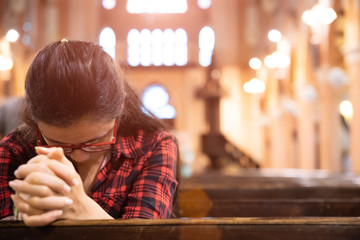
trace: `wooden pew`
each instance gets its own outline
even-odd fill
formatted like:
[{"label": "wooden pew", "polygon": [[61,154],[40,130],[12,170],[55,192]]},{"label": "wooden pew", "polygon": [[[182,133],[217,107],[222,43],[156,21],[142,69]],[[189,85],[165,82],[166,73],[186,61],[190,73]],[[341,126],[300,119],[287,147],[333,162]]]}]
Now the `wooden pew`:
[{"label": "wooden pew", "polygon": [[351,217],[331,218],[327,217],[307,218],[238,218],[186,219],[144,220],[139,219],[123,220],[110,220],[58,221],[49,226],[43,227],[27,227],[21,222],[4,221],[0,222],[0,239],[15,239],[40,240],[44,239],[61,240],[67,239],[108,240],[114,239],[119,240],[123,239],[140,240],[163,240],[167,239],[176,240],[197,240],[201,239],[212,240],[220,240],[224,239],[229,240],[249,239],[254,240],[302,240],[306,239],[327,240],[352,240],[359,239],[360,233],[360,219],[356,217]]},{"label": "wooden pew", "polygon": [[307,216],[360,216],[360,185],[356,178],[332,177],[281,177],[254,175],[247,175],[229,176],[216,173],[208,173],[208,174],[181,180],[176,206],[179,217],[284,217]]}]

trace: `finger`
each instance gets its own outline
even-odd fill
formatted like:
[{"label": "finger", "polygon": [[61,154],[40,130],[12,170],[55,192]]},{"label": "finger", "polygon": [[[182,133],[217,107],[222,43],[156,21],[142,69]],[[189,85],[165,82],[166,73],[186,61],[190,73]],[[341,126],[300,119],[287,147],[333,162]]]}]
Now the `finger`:
[{"label": "finger", "polygon": [[37,154],[42,154],[47,156],[51,155],[51,158],[61,162],[64,155],[63,149],[59,147],[49,147],[51,148],[40,147],[36,146],[35,149]]},{"label": "finger", "polygon": [[28,226],[35,226],[33,227],[40,226],[44,226],[49,224],[58,219],[63,213],[63,211],[61,210],[54,210],[43,213],[44,214],[34,215],[30,216],[26,214],[22,214],[22,216],[24,223]]},{"label": "finger", "polygon": [[18,212],[17,219],[18,220],[23,220],[22,214],[23,215],[21,212]]},{"label": "finger", "polygon": [[46,155],[38,155],[34,157],[27,162],[28,163],[37,163],[41,162],[46,161],[49,159]]},{"label": "finger", "polygon": [[54,159],[60,161],[60,162],[65,164],[69,167],[75,170],[74,166],[73,165],[65,156],[62,148],[58,147],[60,148],[54,148],[50,149],[53,150],[47,156],[52,159]]},{"label": "finger", "polygon": [[47,155],[52,151],[51,148],[50,148],[35,146],[35,150],[38,155]]},{"label": "finger", "polygon": [[39,155],[32,159],[26,164],[21,165],[14,173],[16,177],[21,179],[24,178],[31,173],[36,172],[41,172],[59,176],[62,179],[70,185],[78,185],[77,177],[76,176],[77,174],[74,167],[70,167],[56,160],[52,160],[48,157],[44,155]]},{"label": "finger", "polygon": [[39,154],[43,154],[53,159],[65,164],[70,167],[73,168],[74,168],[73,164],[66,158],[62,148],[60,147],[53,147],[49,148],[41,147],[35,147],[36,152]]},{"label": "finger", "polygon": [[[38,172],[34,172],[30,174],[23,180],[30,184],[37,185],[44,185],[48,187],[52,190],[59,193],[65,194],[70,192],[71,190],[70,186],[64,181],[60,178],[56,176],[51,175],[44,173]],[[35,193],[30,193],[31,195],[35,195]]]},{"label": "finger", "polygon": [[68,206],[73,204],[73,200],[67,197],[61,196],[57,196],[53,195],[55,196],[44,197],[44,198],[34,196],[30,196],[27,201],[30,207],[37,209],[46,210],[51,209],[51,210],[55,209],[59,209],[64,208]]},{"label": "finger", "polygon": [[[24,194],[32,195],[37,196],[44,197],[56,194],[47,186],[45,185],[37,185],[31,184],[25,181],[19,180],[14,180],[9,182],[9,185],[14,191],[23,193]],[[64,188],[63,190],[64,194],[65,194],[69,192],[69,190]]]},{"label": "finger", "polygon": [[29,215],[40,214],[44,212],[44,210],[36,209],[31,206],[19,195],[11,195],[11,198],[14,204],[18,210],[20,212],[25,213]]},{"label": "finger", "polygon": [[48,163],[48,167],[51,169],[54,174],[66,182],[69,186],[78,185],[79,183],[77,180],[77,175],[78,175],[74,168],[71,168],[64,164],[59,162],[56,160],[50,160]]},{"label": "finger", "polygon": [[51,175],[55,175],[54,174],[51,169],[50,170],[47,166],[47,162],[50,161],[47,157],[42,155],[41,159],[42,158],[46,158],[46,161],[37,159],[37,163],[36,164],[34,160],[32,163],[24,164],[18,167],[18,168],[14,173],[14,174],[17,178],[22,179],[29,175],[30,174],[36,171],[37,172],[41,172],[46,173]]}]

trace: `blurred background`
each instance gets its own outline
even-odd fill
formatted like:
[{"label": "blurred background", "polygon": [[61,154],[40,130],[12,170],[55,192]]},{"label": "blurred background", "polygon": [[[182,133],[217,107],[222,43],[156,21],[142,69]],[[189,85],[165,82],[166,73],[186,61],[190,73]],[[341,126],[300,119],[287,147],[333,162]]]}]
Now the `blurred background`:
[{"label": "blurred background", "polygon": [[[47,44],[64,38],[97,42],[122,66],[125,75],[138,92],[147,108],[169,124],[179,140],[182,157],[182,172],[185,177],[215,169],[232,172],[248,169],[285,169],[318,170],[334,173],[360,173],[360,107],[360,0],[286,0],[55,0],[0,0],[0,103],[4,103],[24,95],[24,80],[28,67],[36,53]],[[0,112],[0,118],[4,119],[5,113]]]}]

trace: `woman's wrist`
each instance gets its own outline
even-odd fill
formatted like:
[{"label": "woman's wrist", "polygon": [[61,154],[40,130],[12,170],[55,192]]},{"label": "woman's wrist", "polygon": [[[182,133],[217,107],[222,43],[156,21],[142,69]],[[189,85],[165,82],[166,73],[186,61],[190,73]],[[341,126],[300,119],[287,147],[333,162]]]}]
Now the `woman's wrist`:
[{"label": "woman's wrist", "polygon": [[86,195],[86,200],[85,198],[83,202],[84,204],[82,208],[83,208],[83,214],[81,214],[82,219],[114,219],[92,199]]}]

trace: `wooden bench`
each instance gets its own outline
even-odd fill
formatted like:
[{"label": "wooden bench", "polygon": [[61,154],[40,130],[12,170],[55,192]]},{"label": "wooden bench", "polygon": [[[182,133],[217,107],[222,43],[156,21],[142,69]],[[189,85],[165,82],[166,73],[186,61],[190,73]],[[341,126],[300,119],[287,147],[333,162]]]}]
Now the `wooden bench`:
[{"label": "wooden bench", "polygon": [[26,227],[22,222],[6,221],[0,222],[0,239],[16,239],[39,240],[45,239],[60,240],[68,239],[107,240],[115,239],[148,240],[162,240],[166,239],[177,240],[197,240],[201,239],[212,240],[219,240],[223,239],[230,240],[248,239],[255,240],[301,240],[307,239],[326,240],[348,240],[358,239],[360,235],[360,219],[353,217],[330,218],[326,217],[318,217],[316,218],[224,218],[202,219],[181,219],[147,220],[136,219],[126,220],[110,220],[58,221],[49,226],[43,227]]},{"label": "wooden bench", "polygon": [[179,217],[284,217],[307,216],[360,216],[360,186],[356,178],[324,177],[325,178],[307,177],[296,177],[252,176],[247,175],[243,176],[229,176],[211,173],[205,175],[182,179],[176,203]]}]

